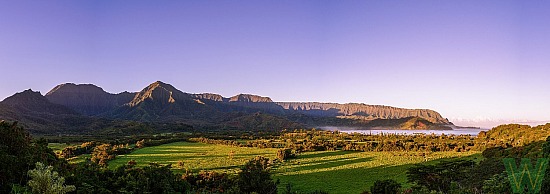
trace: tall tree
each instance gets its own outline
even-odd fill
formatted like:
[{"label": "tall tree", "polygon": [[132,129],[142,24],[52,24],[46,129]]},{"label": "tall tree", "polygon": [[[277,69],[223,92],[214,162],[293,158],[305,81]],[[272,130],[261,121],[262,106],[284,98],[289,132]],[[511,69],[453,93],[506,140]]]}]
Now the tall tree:
[{"label": "tall tree", "polygon": [[269,170],[270,165],[269,158],[258,156],[248,162],[241,168],[241,172],[238,173],[238,177],[237,184],[242,194],[243,193],[247,193],[247,194],[255,192],[255,193],[268,194],[273,194],[277,193],[277,187],[278,181],[274,181],[271,177]]}]

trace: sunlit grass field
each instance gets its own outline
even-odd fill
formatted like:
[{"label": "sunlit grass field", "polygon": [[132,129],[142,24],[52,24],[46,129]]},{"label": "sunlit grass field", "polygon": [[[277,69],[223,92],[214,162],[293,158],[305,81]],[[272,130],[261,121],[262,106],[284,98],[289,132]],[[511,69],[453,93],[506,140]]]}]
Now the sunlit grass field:
[{"label": "sunlit grass field", "polygon": [[406,173],[407,169],[415,164],[421,163],[426,164],[435,163],[442,160],[453,160],[458,158],[469,159],[473,159],[482,157],[476,152],[440,152],[432,153],[427,157],[421,156],[422,152],[363,152],[341,151],[328,151],[324,152],[308,152],[304,153],[294,160],[287,161],[275,170],[277,178],[281,180],[280,190],[288,183],[291,183],[294,189],[301,191],[313,191],[319,189],[333,193],[360,193],[369,189],[376,180],[393,179],[399,182],[405,187],[411,187],[407,182]]},{"label": "sunlit grass field", "polygon": [[[435,163],[436,161],[459,158],[470,159],[481,158],[479,152],[440,152],[430,153],[425,157],[423,152],[364,152],[342,151],[321,151],[317,152],[306,152],[301,154],[296,158],[280,163],[276,163],[273,168],[274,178],[281,181],[280,188],[281,192],[287,183],[291,183],[294,190],[305,191],[323,190],[332,193],[359,193],[369,189],[373,184],[375,180],[384,179],[393,179],[401,183],[406,187],[411,186],[406,183],[406,172],[408,167],[418,163]],[[185,168],[193,172],[198,172],[202,170],[212,170],[220,172],[234,173],[238,172],[239,167],[252,158],[258,155],[275,159],[277,149],[248,148],[198,143],[182,142],[177,142],[158,146],[142,148],[126,155],[121,155],[109,163],[109,167],[113,168],[125,164],[132,159],[136,161],[139,166],[144,166],[150,163],[167,164],[172,164],[174,170],[183,173]],[[184,169],[177,166],[178,161],[184,161]]]},{"label": "sunlit grass field", "polygon": [[[59,153],[65,148],[69,146],[77,146],[82,144],[75,144],[77,143],[72,144],[60,143],[48,143],[48,147],[52,149],[56,154]],[[77,163],[84,162],[86,158],[90,158],[90,154],[85,154],[71,158],[69,158],[66,160],[70,163]]]},{"label": "sunlit grass field", "polygon": [[58,143],[48,143],[48,148],[50,148],[55,152],[59,152],[65,148],[66,147],[71,146],[78,145],[80,144],[74,144]]},{"label": "sunlit grass field", "polygon": [[[175,171],[182,173],[187,169],[193,172],[198,172],[202,170],[212,170],[220,172],[236,173],[241,165],[242,165],[252,158],[259,155],[274,159],[275,158],[277,149],[265,149],[227,146],[223,145],[217,145],[200,143],[182,142],[178,142],[152,147],[146,147],[135,151],[126,155],[120,155],[114,160],[109,162],[109,167],[114,168],[121,165],[126,164],[131,160],[135,160],[138,166],[145,166],[151,163],[166,164],[171,164]],[[184,167],[182,168],[176,165],[180,161],[184,161]]]}]

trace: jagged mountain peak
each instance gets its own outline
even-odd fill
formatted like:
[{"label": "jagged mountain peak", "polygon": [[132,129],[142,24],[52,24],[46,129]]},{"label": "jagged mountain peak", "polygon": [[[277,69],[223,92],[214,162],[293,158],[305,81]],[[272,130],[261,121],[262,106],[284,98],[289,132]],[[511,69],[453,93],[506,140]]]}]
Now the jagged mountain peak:
[{"label": "jagged mountain peak", "polygon": [[210,93],[202,93],[198,94],[195,94],[191,95],[195,98],[200,99],[210,100],[220,102],[224,102],[228,100],[228,99],[218,94]]},{"label": "jagged mountain peak", "polygon": [[156,81],[145,88],[138,93],[128,105],[132,107],[137,105],[147,100],[151,100],[158,103],[165,104],[169,103],[173,103],[179,100],[190,99],[189,94],[183,92],[177,89],[171,85],[160,81]]},{"label": "jagged mountain peak", "polygon": [[170,84],[160,81],[156,81],[152,83],[146,88],[152,88],[161,87],[165,89],[170,91],[177,90],[175,87]]}]

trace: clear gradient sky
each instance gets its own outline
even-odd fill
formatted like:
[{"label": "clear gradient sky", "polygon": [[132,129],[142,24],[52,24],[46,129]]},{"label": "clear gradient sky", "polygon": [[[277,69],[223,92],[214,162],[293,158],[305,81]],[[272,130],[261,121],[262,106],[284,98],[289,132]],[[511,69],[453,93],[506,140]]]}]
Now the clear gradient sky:
[{"label": "clear gradient sky", "polygon": [[250,93],[269,96],[276,101],[360,102],[370,104],[380,104],[409,108],[426,108],[435,110],[452,120],[485,118],[510,120],[515,119],[550,120],[550,3],[545,1],[293,1],[85,1],[0,1],[0,99],[29,88],[45,93],[56,85],[67,82],[96,84],[109,92],[138,91],[158,79],[172,84],[182,91],[193,93],[210,92],[231,96],[240,93]]}]

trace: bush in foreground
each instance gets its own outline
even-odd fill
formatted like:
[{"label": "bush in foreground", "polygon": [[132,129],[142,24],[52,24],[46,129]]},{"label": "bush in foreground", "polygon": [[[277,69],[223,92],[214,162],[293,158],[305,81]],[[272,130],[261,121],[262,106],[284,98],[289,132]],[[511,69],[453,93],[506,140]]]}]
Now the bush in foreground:
[{"label": "bush in foreground", "polygon": [[377,180],[375,181],[373,186],[371,186],[370,190],[372,194],[396,194],[398,193],[401,186],[399,183],[394,180],[390,179],[385,179],[387,180]]},{"label": "bush in foreground", "polygon": [[76,190],[75,185],[64,185],[65,181],[64,177],[59,176],[57,172],[53,171],[53,166],[47,166],[39,162],[36,163],[36,168],[32,170],[29,170],[28,174],[31,179],[28,183],[34,193],[51,194],[62,194],[71,192]]},{"label": "bush in foreground", "polygon": [[237,180],[237,185],[242,193],[250,193],[275,194],[277,193],[277,187],[278,181],[272,181],[271,175],[269,171],[270,163],[268,158],[258,156],[248,162],[241,168],[241,172],[238,173]]}]

